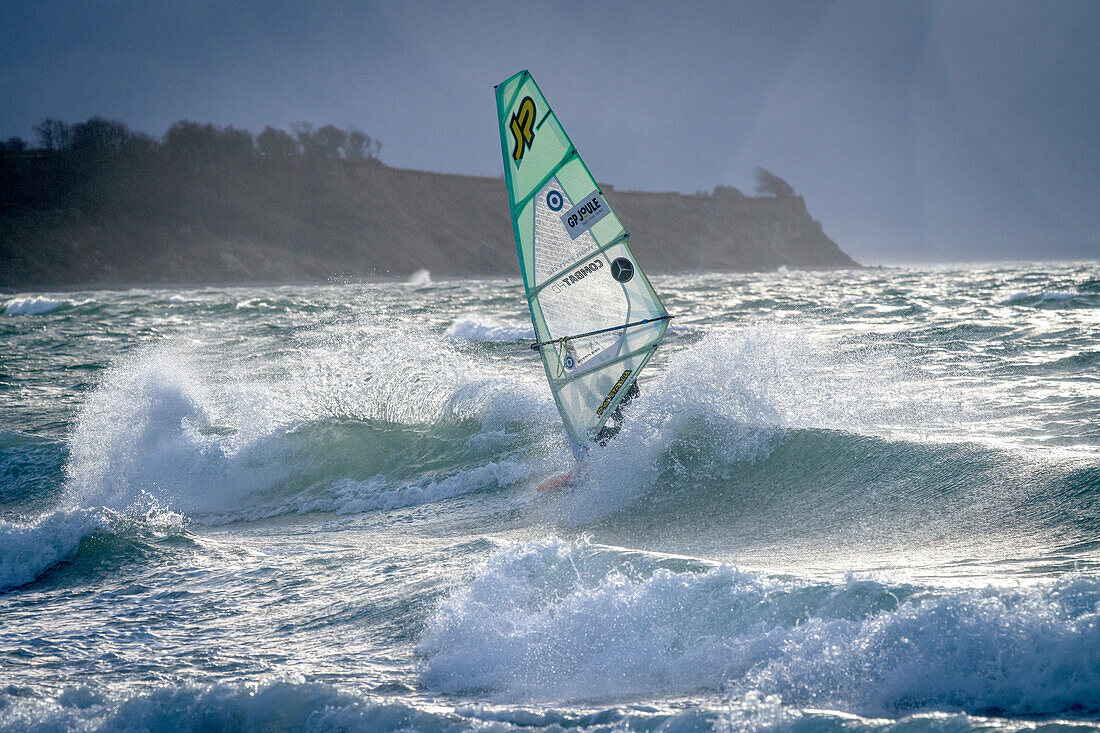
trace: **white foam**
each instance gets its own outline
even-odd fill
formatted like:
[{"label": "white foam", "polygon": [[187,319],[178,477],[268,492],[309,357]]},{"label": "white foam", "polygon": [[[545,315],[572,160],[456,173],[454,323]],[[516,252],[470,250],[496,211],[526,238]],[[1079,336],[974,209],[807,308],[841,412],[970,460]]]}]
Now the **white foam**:
[{"label": "white foam", "polygon": [[84,510],[58,510],[25,524],[16,523],[0,520],[0,589],[20,586],[32,582],[52,566],[74,555],[81,541],[95,530],[100,520],[94,513]]},{"label": "white foam", "polygon": [[925,709],[944,711],[1002,710],[1017,715],[1048,715],[1076,709],[1096,711],[1100,694],[1100,671],[1094,656],[1100,642],[1099,581],[1084,577],[1020,589],[964,589],[917,592],[856,578],[829,586],[772,578],[727,566],[673,569],[673,562],[552,539],[500,549],[474,576],[471,582],[444,601],[429,621],[419,645],[422,683],[430,689],[454,694],[485,694],[503,700],[576,700],[635,695],[664,696],[706,691],[779,695],[786,704],[841,707],[864,715],[893,715]]},{"label": "white foam", "polygon": [[457,319],[447,330],[445,335],[453,341],[464,342],[482,342],[511,341],[534,338],[534,330],[530,325],[520,326],[504,324],[490,318],[478,316],[468,316]]},{"label": "white foam", "polygon": [[321,491],[315,486],[300,494],[292,495],[272,503],[259,503],[242,507],[227,513],[207,515],[200,518],[206,524],[221,524],[243,519],[254,520],[289,514],[306,514],[314,512],[329,512],[341,515],[357,514],[374,511],[387,511],[429,504],[485,490],[509,488],[537,474],[540,467],[511,461],[489,463],[440,478],[397,481],[378,475],[366,480],[338,479]]},{"label": "white foam", "polygon": [[407,281],[410,284],[416,286],[425,286],[432,283],[431,276],[429,270],[422,268],[410,275]]},{"label": "white foam", "polygon": [[337,484],[334,510],[340,514],[349,514],[375,510],[389,510],[435,502],[495,487],[508,487],[532,476],[537,470],[531,466],[510,461],[494,462],[442,478],[400,487],[379,489],[389,484],[377,479],[366,482],[345,481]]},{"label": "white foam", "polygon": [[848,356],[837,354],[831,344],[818,343],[801,328],[754,326],[733,331],[712,333],[692,348],[669,355],[666,371],[655,379],[642,376],[640,397],[633,401],[622,431],[606,449],[592,449],[578,474],[578,490],[561,503],[559,520],[583,524],[620,509],[654,489],[667,457],[682,448],[694,451],[693,436],[702,428],[707,436],[706,449],[716,478],[736,463],[756,461],[770,454],[775,437],[786,429],[819,428],[888,437],[902,431],[908,440],[941,424],[954,424],[960,412],[949,391],[907,373],[892,353],[868,351]]},{"label": "white foam", "polygon": [[51,312],[62,306],[71,304],[72,301],[65,299],[56,299],[39,296],[15,298],[7,303],[5,310],[6,315],[38,315]]},{"label": "white foam", "polygon": [[270,312],[278,310],[277,306],[271,304],[260,298],[253,298],[237,302],[236,309],[241,310],[256,310]]},{"label": "white foam", "polygon": [[1077,292],[1057,291],[1044,291],[1040,296],[1041,301],[1058,301],[1071,299],[1079,296],[1083,294]]},{"label": "white foam", "polygon": [[1054,302],[1068,300],[1079,297],[1086,297],[1091,294],[1074,291],[1043,291],[1034,295],[1024,291],[1017,291],[1010,296],[1008,300],[1010,302],[1037,298],[1039,302]]},{"label": "white foam", "polygon": [[778,697],[752,692],[708,704],[631,703],[602,709],[513,706],[467,703],[450,708],[449,701],[397,700],[387,695],[354,694],[327,683],[307,682],[301,676],[288,674],[258,682],[204,684],[168,682],[150,688],[113,689],[96,681],[65,686],[55,698],[22,694],[22,688],[10,685],[1,699],[6,715],[0,730],[69,730],[134,731],[171,729],[281,732],[286,731],[346,731],[350,733],[385,731],[444,733],[529,731],[536,733],[635,731],[687,732],[692,731],[762,731],[941,730],[950,731],[989,730],[991,720],[935,713],[907,718],[897,723],[824,710],[803,711],[786,706]]},{"label": "white foam", "polygon": [[281,679],[269,679],[257,684],[165,684],[147,691],[112,692],[108,689],[86,686],[65,688],[56,700],[18,697],[6,705],[3,729],[133,731],[160,730],[218,730],[279,732],[284,731],[416,731],[444,733],[468,728],[456,725],[456,717],[439,708],[422,710],[404,703],[371,696],[356,696],[329,685],[287,675]]},{"label": "white foam", "polygon": [[76,419],[65,483],[71,505],[124,510],[152,498],[160,505],[208,521],[229,521],[227,517],[307,510],[339,511],[404,506],[472,491],[489,481],[513,482],[507,461],[482,467],[482,475],[467,473],[437,480],[411,479],[371,487],[336,473],[318,475],[313,467],[323,447],[303,443],[294,432],[303,426],[343,420],[374,421],[392,426],[443,427],[473,418],[482,428],[465,439],[473,447],[519,422],[553,426],[553,404],[535,375],[524,381],[505,376],[482,360],[468,358],[413,324],[396,330],[391,323],[370,320],[309,333],[277,371],[240,369],[226,363],[220,345],[187,339],[166,340],[128,355],[105,374],[101,386],[87,398]]}]

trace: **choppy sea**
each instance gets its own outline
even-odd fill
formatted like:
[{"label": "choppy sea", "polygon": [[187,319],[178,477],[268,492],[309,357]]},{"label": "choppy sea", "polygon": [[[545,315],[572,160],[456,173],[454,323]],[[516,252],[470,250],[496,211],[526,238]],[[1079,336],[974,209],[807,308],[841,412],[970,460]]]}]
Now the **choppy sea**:
[{"label": "choppy sea", "polygon": [[589,454],[572,491],[546,496],[534,486],[573,462],[537,356],[517,279],[274,287],[23,293],[0,295],[0,729],[6,730],[843,731],[1085,730],[1100,727],[1100,263],[1030,264],[979,267],[667,276],[654,281],[674,319],[617,440]]}]

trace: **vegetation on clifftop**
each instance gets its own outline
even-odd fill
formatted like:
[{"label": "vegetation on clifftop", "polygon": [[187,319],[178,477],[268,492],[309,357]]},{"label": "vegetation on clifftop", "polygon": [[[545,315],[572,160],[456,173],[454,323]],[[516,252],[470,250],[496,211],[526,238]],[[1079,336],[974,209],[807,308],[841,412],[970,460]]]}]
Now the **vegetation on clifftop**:
[{"label": "vegetation on clifftop", "polygon": [[[38,126],[38,148],[14,139],[0,145],[0,287],[118,285],[131,283],[283,281],[323,280],[334,277],[401,276],[426,267],[436,275],[515,275],[514,246],[501,179],[439,174],[390,168],[379,162],[380,144],[361,130],[297,123],[290,132],[268,126],[256,137],[244,129],[178,121],[159,139],[133,131],[120,122],[94,118],[72,125],[49,119]],[[611,202],[632,228],[635,249],[651,271],[670,270],[850,266],[854,264],[821,232],[789,185],[773,173],[757,170],[757,198],[721,185],[713,193],[693,196],[606,191]]]}]

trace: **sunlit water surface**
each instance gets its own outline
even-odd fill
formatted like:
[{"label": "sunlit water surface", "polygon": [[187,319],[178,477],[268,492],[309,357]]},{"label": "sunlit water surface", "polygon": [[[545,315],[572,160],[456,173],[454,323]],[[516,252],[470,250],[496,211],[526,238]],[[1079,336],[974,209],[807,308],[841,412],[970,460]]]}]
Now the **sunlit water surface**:
[{"label": "sunlit water surface", "polygon": [[7,294],[0,306],[0,729],[410,730],[859,730],[1076,729],[1100,724],[1100,270],[1089,263],[953,269],[671,276],[654,279],[674,320],[617,440],[584,461],[574,490],[544,497],[534,487],[573,460],[537,359],[518,281],[492,280],[288,287]]}]

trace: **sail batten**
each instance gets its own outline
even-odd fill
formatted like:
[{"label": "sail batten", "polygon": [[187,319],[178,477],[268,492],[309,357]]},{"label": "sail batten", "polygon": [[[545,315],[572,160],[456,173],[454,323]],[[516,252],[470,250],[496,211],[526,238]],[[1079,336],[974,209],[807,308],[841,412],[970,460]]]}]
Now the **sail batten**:
[{"label": "sail batten", "polygon": [[537,342],[531,346],[532,350],[537,350],[542,347],[550,344],[564,340],[585,337],[616,330],[620,330],[632,327],[646,325],[654,321],[671,319],[672,315],[666,315],[653,319],[645,319],[631,323],[624,324],[620,326],[614,326],[590,332],[576,334],[559,338],[548,342]]},{"label": "sail batten", "polygon": [[[530,291],[527,296],[529,300],[536,297],[546,285],[551,283],[556,279],[567,274],[589,258],[587,255],[571,263],[552,277],[533,287]],[[625,232],[607,244],[601,246],[597,251],[604,251],[625,240],[629,237],[629,232]]]},{"label": "sail batten", "polygon": [[535,188],[521,201],[513,205],[513,211],[521,209],[525,206],[538,190],[555,177],[557,172],[575,157],[579,157],[575,148],[571,148],[570,152],[554,167],[540,183],[540,185]]},{"label": "sail batten", "polygon": [[530,74],[524,71],[501,83],[496,90],[502,154],[518,256],[536,341],[553,394],[567,431],[576,445],[590,442],[613,413],[664,336],[669,316],[628,246],[629,233],[612,208]]},{"label": "sail batten", "polygon": [[650,344],[629,353],[621,355],[616,359],[607,363],[598,365],[575,375],[561,380],[562,384],[566,384],[577,379],[583,378],[593,371],[609,366],[613,366],[621,362],[650,353],[656,349],[657,345]]}]

